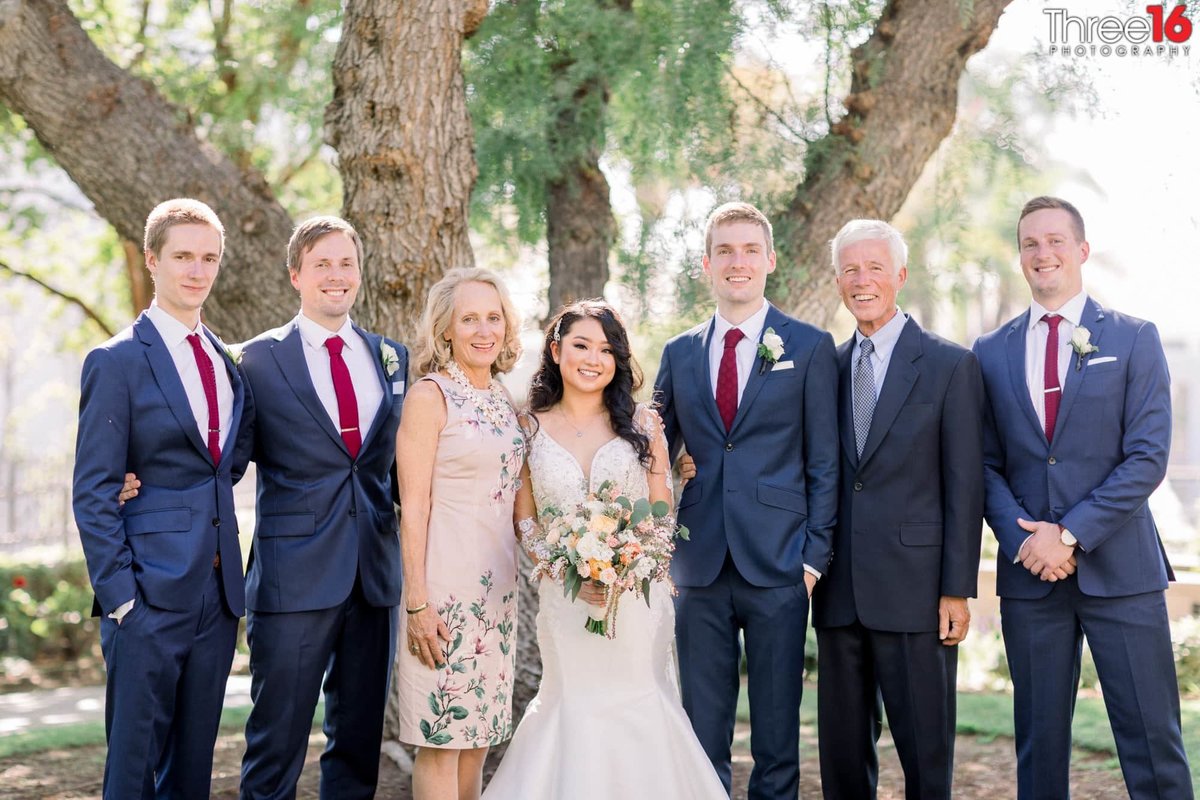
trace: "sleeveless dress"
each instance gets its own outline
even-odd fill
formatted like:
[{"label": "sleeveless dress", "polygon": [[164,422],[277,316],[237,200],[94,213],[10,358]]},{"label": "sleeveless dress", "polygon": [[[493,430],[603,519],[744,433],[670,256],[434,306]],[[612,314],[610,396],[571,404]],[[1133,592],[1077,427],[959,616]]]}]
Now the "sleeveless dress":
[{"label": "sleeveless dress", "polygon": [[[658,582],[652,587],[650,606],[629,592],[620,601],[614,640],[585,631],[588,605],[565,598],[561,586],[544,579],[539,586],[538,640],[544,671],[538,694],[530,703],[500,765],[483,795],[486,800],[674,800],[727,800],[728,795],[695,736],[680,701],[674,649],[674,605],[667,586]],[[576,459],[543,430],[531,437],[529,457],[536,507],[572,508],[606,480],[613,480],[628,497],[648,496],[647,475],[631,445],[619,437],[608,441],[593,455],[589,483]],[[654,422],[647,435],[661,435]],[[646,414],[639,410],[639,424],[646,424]]]},{"label": "sleeveless dress", "polygon": [[501,408],[483,409],[465,387],[437,373],[424,377],[439,386],[445,399],[448,419],[439,439],[431,487],[431,503],[426,554],[426,575],[429,601],[450,631],[446,667],[436,671],[425,666],[406,648],[408,614],[400,613],[398,671],[400,741],[417,746],[462,749],[497,745],[509,738],[512,731],[512,693],[517,631],[517,557],[512,515],[525,453],[525,439],[512,407],[505,402]]}]

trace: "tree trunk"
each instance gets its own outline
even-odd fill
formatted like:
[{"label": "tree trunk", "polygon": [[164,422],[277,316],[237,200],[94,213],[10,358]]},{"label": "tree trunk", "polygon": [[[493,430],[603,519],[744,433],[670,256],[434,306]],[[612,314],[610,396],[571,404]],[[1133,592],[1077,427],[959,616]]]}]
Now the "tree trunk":
[{"label": "tree trunk", "polygon": [[968,58],[985,46],[1009,0],[889,0],[871,37],[854,51],[851,92],[844,102],[847,112],[824,139],[812,144],[806,161],[807,175],[786,210],[775,218],[777,248],[790,273],[772,288],[774,299],[799,317],[820,326],[828,325],[836,309],[837,301],[827,244],[846,221],[864,216],[888,220],[897,213],[927,161],[950,132],[955,119],[960,78]]},{"label": "tree trunk", "polygon": [[616,230],[609,198],[609,185],[599,166],[599,153],[593,150],[588,161],[578,163],[562,179],[548,184],[547,239],[550,282],[548,314],[552,316],[561,305],[582,299],[602,296],[609,276],[609,252]]},{"label": "tree trunk", "polygon": [[467,230],[469,197],[477,174],[461,64],[462,40],[473,33],[486,14],[487,0],[424,0],[402,3],[364,0],[346,3],[341,37],[333,65],[334,97],[326,112],[326,139],[337,150],[344,187],[343,214],[358,230],[364,242],[363,287],[355,314],[365,326],[411,343],[429,289],[450,268],[475,265]]},{"label": "tree trunk", "polygon": [[205,319],[222,337],[237,342],[285,320],[295,312],[296,300],[283,270],[285,246],[293,224],[258,173],[238,170],[229,160],[197,137],[186,112],[167,103],[149,82],[134,77],[107,59],[90,40],[63,0],[0,1],[0,100],[23,118],[38,139],[122,237],[140,243],[147,214],[159,202],[177,196],[195,197],[214,207],[227,229],[226,247],[221,275],[205,307]]}]

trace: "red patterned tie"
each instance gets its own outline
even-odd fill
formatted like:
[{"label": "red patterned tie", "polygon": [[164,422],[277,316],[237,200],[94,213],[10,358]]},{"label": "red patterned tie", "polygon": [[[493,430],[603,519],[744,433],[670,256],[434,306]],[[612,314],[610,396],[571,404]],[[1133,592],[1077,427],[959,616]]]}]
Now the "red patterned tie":
[{"label": "red patterned tie", "polygon": [[1062,394],[1058,373],[1059,350],[1058,341],[1058,327],[1062,320],[1062,316],[1055,314],[1047,314],[1042,317],[1049,327],[1046,345],[1044,372],[1044,388],[1045,432],[1048,441],[1052,441]]},{"label": "red patterned tie", "polygon": [[325,345],[329,353],[332,379],[338,407],[340,433],[352,457],[357,457],[361,444],[357,402],[349,371],[342,357],[344,342],[340,336],[333,336],[326,340]]},{"label": "red patterned tie", "polygon": [[207,435],[207,445],[213,460],[214,466],[219,465],[221,454],[219,437],[220,431],[219,427],[220,423],[214,368],[211,359],[203,349],[198,334],[191,334],[186,337],[192,348],[200,376],[208,408]]},{"label": "red patterned tie", "polygon": [[727,432],[731,429],[738,408],[738,379],[735,347],[745,335],[737,327],[729,329],[724,336],[724,349],[719,367],[716,391],[716,401],[720,415]]}]

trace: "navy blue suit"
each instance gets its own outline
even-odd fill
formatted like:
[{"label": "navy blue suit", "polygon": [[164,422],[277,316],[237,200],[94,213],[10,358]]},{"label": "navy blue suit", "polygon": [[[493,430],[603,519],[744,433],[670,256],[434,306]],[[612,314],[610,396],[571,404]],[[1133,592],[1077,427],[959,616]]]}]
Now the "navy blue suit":
[{"label": "navy blue suit", "polygon": [[[101,641],[107,668],[106,731],[109,746],[104,779],[104,798],[208,798],[214,745],[244,597],[236,517],[233,511],[234,451],[236,436],[229,435],[217,467],[200,432],[172,356],[151,320],[143,313],[132,325],[89,353],[84,363],[73,492],[74,511],[96,597],[95,612],[101,616]],[[243,409],[243,383],[234,364],[224,354],[214,368],[226,370],[233,390],[231,430],[237,430]],[[135,472],[141,480],[139,495],[121,507],[117,501],[126,472]],[[107,615],[132,598],[136,603],[119,624]],[[225,350],[213,334],[203,330],[220,354]]]},{"label": "navy blue suit", "polygon": [[[245,344],[242,360],[253,418],[242,439],[258,468],[257,523],[247,577],[248,635],[251,651],[253,709],[247,724],[247,749],[243,764],[243,798],[294,798],[317,700],[324,680],[326,750],[321,759],[321,797],[342,798],[374,796],[401,592],[398,522],[393,503],[395,444],[407,372],[407,350],[401,345],[355,327],[373,355],[383,397],[373,420],[363,420],[362,446],[353,458],[314,389],[296,320]],[[399,358],[391,376],[384,370],[381,347],[387,341]]]},{"label": "navy blue suit", "polygon": [[838,350],[840,378],[841,485],[832,565],[813,593],[813,625],[818,630],[820,751],[823,791],[829,799],[875,798],[878,773],[876,742],[881,731],[880,696],[886,708],[888,721],[905,774],[906,798],[949,798],[951,794],[955,724],[957,647],[945,647],[938,638],[940,597],[975,597],[983,512],[982,434],[983,388],[977,361],[972,352],[921,329],[914,319],[907,320],[891,355],[861,458],[857,454],[853,416],[852,359],[856,336],[843,343]]},{"label": "navy blue suit", "polygon": [[[1097,667],[1128,790],[1132,798],[1191,798],[1192,787],[1180,731],[1180,706],[1163,592],[1172,574],[1146,500],[1165,477],[1171,433],[1170,376],[1155,325],[1101,307],[1088,298],[1081,320],[1099,351],[1084,358],[1072,354],[1051,445],[1031,403],[1024,370],[1028,311],[975,343],[985,382],[988,416],[985,432],[986,517],[1000,544],[996,576],[1006,649],[1013,679],[1019,798],[1068,798],[1070,727],[1078,681],[1082,635],[1086,635]],[[1064,581],[1044,582],[1013,561],[1028,534],[1017,525],[1016,518],[1059,523],[1078,539],[1076,575]]]},{"label": "navy blue suit", "polygon": [[725,430],[713,395],[708,353],[714,325],[711,320],[670,340],[664,348],[656,388],[672,457],[684,446],[696,463],[697,475],[684,489],[678,508],[680,522],[690,528],[690,541],[680,543],[671,568],[678,589],[676,626],[683,702],[697,736],[728,790],[731,782],[730,754],[739,686],[739,631],[744,632],[752,719],[754,767],[749,784],[749,798],[795,798],[799,788],[799,704],[801,698],[808,605],[804,564],[823,571],[829,566],[837,500],[837,371],[832,337],[771,307],[764,323],[784,340],[784,352],[776,370],[759,357],[750,373],[730,431]]}]

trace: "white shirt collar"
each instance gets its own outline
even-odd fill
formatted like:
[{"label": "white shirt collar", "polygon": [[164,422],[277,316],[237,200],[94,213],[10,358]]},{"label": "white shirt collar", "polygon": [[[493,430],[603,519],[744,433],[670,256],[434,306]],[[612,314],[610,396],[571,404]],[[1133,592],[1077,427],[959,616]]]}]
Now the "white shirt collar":
[{"label": "white shirt collar", "polygon": [[320,350],[324,349],[325,343],[329,338],[336,335],[341,337],[345,347],[354,350],[361,345],[361,339],[355,333],[351,320],[347,318],[339,329],[334,332],[307,317],[301,312],[297,317],[297,325],[301,336],[308,346]]},{"label": "white shirt collar", "polygon": [[894,315],[885,325],[869,337],[864,336],[859,330],[855,330],[856,347],[860,347],[863,339],[870,338],[874,346],[874,352],[880,362],[887,362],[908,320],[907,316],[897,307]]},{"label": "white shirt collar", "polygon": [[713,341],[721,342],[726,333],[733,327],[739,328],[748,340],[755,342],[759,340],[764,326],[770,303],[764,298],[762,306],[759,310],[736,326],[722,317],[718,310],[714,315],[714,328]]},{"label": "white shirt collar", "polygon": [[146,310],[147,317],[151,320],[166,345],[170,348],[174,348],[185,340],[189,335],[200,332],[201,328],[200,322],[194,329],[188,329],[184,324],[160,307],[155,299]]},{"label": "white shirt collar", "polygon": [[1079,327],[1087,298],[1087,292],[1082,290],[1067,302],[1055,312],[1048,311],[1035,300],[1031,301],[1029,322],[1028,326],[1031,330],[1037,323],[1041,321],[1043,316],[1049,313],[1056,313],[1074,326]]}]

